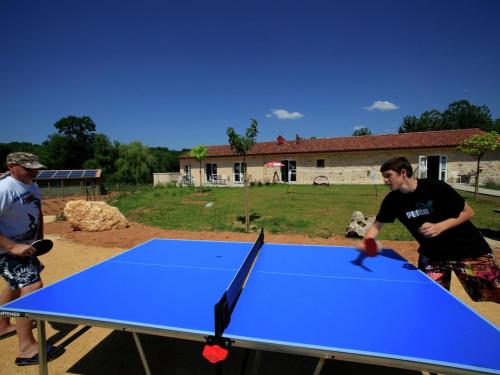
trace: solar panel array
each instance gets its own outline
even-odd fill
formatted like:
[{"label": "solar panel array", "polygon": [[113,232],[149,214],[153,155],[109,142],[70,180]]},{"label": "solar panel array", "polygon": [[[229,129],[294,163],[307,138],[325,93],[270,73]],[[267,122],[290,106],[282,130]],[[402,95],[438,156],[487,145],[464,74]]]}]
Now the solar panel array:
[{"label": "solar panel array", "polygon": [[36,179],[39,180],[68,179],[96,178],[100,177],[100,169],[87,169],[85,170],[43,170],[39,172]]}]

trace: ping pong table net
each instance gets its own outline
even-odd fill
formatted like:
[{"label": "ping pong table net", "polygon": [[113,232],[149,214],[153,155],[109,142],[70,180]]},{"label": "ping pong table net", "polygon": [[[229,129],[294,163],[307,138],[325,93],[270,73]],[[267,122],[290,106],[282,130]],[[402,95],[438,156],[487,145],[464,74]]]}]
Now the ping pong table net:
[{"label": "ping pong table net", "polygon": [[236,274],[221,298],[214,307],[215,328],[214,335],[208,336],[206,344],[203,351],[203,356],[212,363],[216,363],[226,359],[231,345],[231,340],[223,337],[224,331],[230,322],[231,316],[240,295],[245,285],[260,250],[264,243],[264,230],[262,228],[260,234],[247,255],[240,268]]}]

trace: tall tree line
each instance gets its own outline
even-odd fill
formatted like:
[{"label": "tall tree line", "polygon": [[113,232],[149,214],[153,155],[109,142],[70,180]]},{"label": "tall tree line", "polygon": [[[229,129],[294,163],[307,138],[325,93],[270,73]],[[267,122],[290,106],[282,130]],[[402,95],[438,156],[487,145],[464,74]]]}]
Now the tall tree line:
[{"label": "tall tree line", "polygon": [[444,112],[433,109],[423,112],[419,117],[411,115],[405,116],[401,125],[398,129],[399,133],[419,132],[423,131],[442,130],[473,128],[478,128],[488,132],[493,131],[500,132],[500,119],[493,119],[488,107],[484,105],[480,106],[473,105],[466,100],[452,102]]},{"label": "tall tree line", "polygon": [[41,162],[50,169],[102,169],[102,176],[108,183],[147,183],[152,181],[152,172],[179,172],[179,156],[188,150],[171,150],[165,147],[148,147],[137,141],[126,144],[122,144],[116,141],[111,141],[108,136],[102,133],[96,133],[96,125],[88,115],[80,117],[71,115],[60,119],[54,125],[57,132],[50,134],[42,144],[35,144],[23,142],[0,143],[0,157],[2,169],[6,171],[5,160],[7,155],[11,152],[22,151],[31,152],[39,156]]}]

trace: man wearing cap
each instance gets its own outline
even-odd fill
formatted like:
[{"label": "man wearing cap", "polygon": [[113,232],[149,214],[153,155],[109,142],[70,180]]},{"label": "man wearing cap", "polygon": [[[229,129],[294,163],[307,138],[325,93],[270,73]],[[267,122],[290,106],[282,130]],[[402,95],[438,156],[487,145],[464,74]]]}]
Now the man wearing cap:
[{"label": "man wearing cap", "polygon": [[[0,305],[4,304],[41,288],[43,284],[40,276],[43,266],[34,254],[35,250],[30,244],[34,241],[43,238],[43,217],[41,209],[41,200],[39,188],[33,181],[37,176],[39,169],[46,168],[38,160],[36,155],[24,152],[15,152],[8,155],[6,161],[9,173],[0,180],[0,275],[9,283],[0,296]],[[32,321],[22,318],[16,318],[16,325],[12,325],[8,317],[1,317],[0,322],[0,339],[17,334],[19,343],[17,357],[15,363],[19,365],[38,364],[38,345],[32,333]],[[48,360],[53,359],[55,348],[51,347],[48,351]]]}]

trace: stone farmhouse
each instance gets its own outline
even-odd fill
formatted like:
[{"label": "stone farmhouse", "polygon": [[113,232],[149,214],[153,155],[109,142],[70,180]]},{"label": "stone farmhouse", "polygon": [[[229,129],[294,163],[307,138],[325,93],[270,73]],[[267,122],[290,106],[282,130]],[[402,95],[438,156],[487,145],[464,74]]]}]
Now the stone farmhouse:
[{"label": "stone farmhouse", "polygon": [[[280,136],[273,142],[260,142],[255,144],[247,154],[245,164],[242,156],[236,155],[228,145],[208,146],[208,157],[202,160],[202,184],[241,186],[246,172],[250,181],[254,183],[265,183],[282,182],[296,184],[328,183],[333,184],[360,184],[383,183],[378,169],[384,161],[397,156],[406,156],[412,164],[416,177],[437,179],[452,183],[470,183],[474,181],[477,162],[474,158],[455,149],[461,142],[472,135],[484,133],[481,129],[466,129],[349,137],[310,139],[303,139],[297,136],[296,140],[286,140]],[[493,182],[500,185],[500,152],[496,151],[487,154],[481,161],[480,183]],[[181,182],[199,184],[199,161],[185,153],[180,159]],[[272,161],[274,166],[269,165]]]}]

